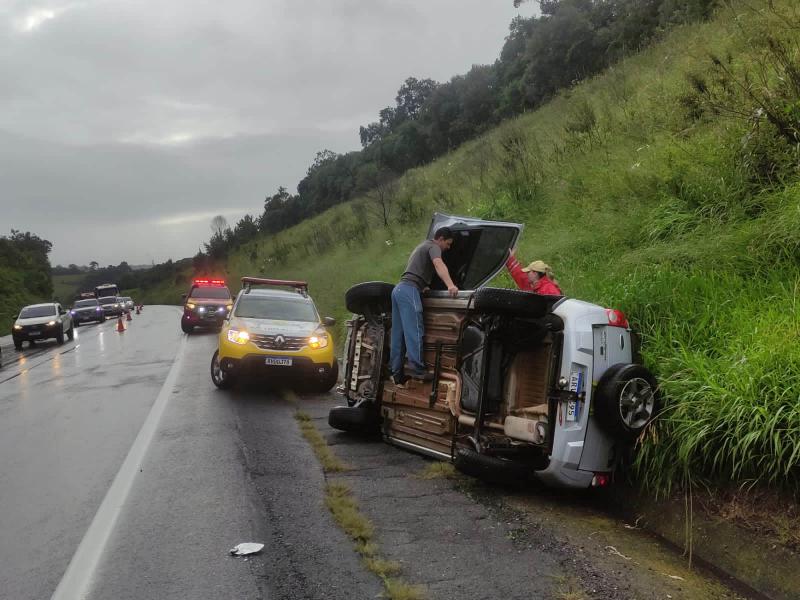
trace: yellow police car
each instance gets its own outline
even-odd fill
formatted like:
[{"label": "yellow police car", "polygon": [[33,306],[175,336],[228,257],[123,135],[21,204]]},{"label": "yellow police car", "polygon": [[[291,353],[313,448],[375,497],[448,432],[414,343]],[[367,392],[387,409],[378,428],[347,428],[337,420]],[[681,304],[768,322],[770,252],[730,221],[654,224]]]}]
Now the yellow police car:
[{"label": "yellow police car", "polygon": [[328,317],[321,319],[313,301],[309,296],[307,282],[242,277],[242,286],[231,311],[220,332],[218,350],[214,352],[211,363],[212,382],[219,388],[229,388],[239,375],[259,375],[302,383],[317,391],[327,391],[336,383],[338,375],[338,363],[334,353],[334,342],[326,328],[335,324],[335,319]]}]

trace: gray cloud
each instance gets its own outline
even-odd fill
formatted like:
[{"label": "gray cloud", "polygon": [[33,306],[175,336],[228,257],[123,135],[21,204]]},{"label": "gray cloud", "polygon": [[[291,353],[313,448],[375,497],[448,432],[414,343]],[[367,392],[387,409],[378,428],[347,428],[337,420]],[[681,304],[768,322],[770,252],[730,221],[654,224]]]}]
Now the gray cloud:
[{"label": "gray cloud", "polygon": [[391,103],[402,80],[409,76],[443,79],[496,59],[510,21],[517,12],[510,0],[360,1],[239,0],[227,3],[187,1],[44,0],[5,3],[0,9],[0,149],[0,206],[5,227],[30,230],[54,242],[53,263],[149,262],[192,255],[211,232],[200,216],[219,211],[235,221],[245,212],[259,213],[265,196],[282,184],[293,189],[319,149],[346,151],[358,148],[357,126],[374,119],[379,109]]}]

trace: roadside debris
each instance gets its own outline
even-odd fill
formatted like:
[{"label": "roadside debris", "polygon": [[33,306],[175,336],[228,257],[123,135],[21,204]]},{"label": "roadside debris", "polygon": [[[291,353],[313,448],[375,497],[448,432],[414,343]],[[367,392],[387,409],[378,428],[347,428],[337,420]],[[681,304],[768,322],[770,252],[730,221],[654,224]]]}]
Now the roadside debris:
[{"label": "roadside debris", "polygon": [[239,556],[243,556],[255,554],[259,553],[263,548],[265,544],[257,543],[240,543],[228,552],[232,555]]}]

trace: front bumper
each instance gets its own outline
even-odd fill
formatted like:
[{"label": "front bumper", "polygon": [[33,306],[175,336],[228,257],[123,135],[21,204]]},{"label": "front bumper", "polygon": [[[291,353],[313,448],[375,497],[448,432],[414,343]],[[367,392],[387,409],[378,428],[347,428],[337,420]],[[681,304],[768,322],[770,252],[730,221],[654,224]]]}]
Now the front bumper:
[{"label": "front bumper", "polygon": [[103,307],[103,313],[107,316],[119,316],[123,314],[123,309],[120,307]]},{"label": "front bumper", "polygon": [[73,322],[78,323],[93,321],[97,321],[101,320],[104,315],[104,311],[92,311],[81,313],[77,312],[72,314],[72,318]]},{"label": "front bumper", "polygon": [[60,323],[53,326],[47,326],[45,325],[36,327],[32,326],[26,326],[21,330],[12,330],[12,338],[17,341],[26,341],[53,338],[57,336],[61,327]]},{"label": "front bumper", "polygon": [[211,312],[212,311],[202,313],[195,311],[189,312],[185,310],[182,319],[182,323],[194,326],[209,326],[218,327],[222,325],[228,315],[228,311],[221,312],[217,311]]},{"label": "front bumper", "polygon": [[[226,372],[238,375],[260,375],[279,378],[303,379],[308,378],[324,378],[330,375],[333,368],[333,363],[321,362],[323,363],[314,362],[311,358],[304,356],[296,356],[256,354],[248,354],[240,358],[221,358],[220,363],[222,369]],[[291,366],[266,365],[266,358],[283,359],[291,358]]]}]

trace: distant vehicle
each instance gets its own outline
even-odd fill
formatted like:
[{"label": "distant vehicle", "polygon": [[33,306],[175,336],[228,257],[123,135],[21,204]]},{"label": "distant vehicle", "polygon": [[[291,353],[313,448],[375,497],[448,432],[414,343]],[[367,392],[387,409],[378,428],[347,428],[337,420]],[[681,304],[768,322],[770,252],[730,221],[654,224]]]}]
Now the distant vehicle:
[{"label": "distant vehicle", "polygon": [[127,311],[134,310],[135,306],[134,302],[131,297],[120,297],[120,300],[123,305],[124,309]]},{"label": "distant vehicle", "polygon": [[103,310],[105,317],[113,317],[118,316],[122,314],[123,310],[117,296],[109,296],[105,297],[101,297],[97,299]]},{"label": "distant vehicle", "polygon": [[229,290],[226,286],[224,280],[218,279],[195,279],[188,294],[182,296],[185,302],[183,314],[181,320],[181,328],[186,333],[191,333],[195,327],[210,327],[221,328],[232,307],[232,298]]},{"label": "distant vehicle", "polygon": [[74,328],[71,316],[59,303],[43,303],[26,306],[22,309],[12,328],[12,335],[14,346],[17,350],[21,350],[23,341],[27,341],[32,345],[35,341],[50,338],[55,338],[59,344],[63,344],[66,335],[71,341],[74,337]]},{"label": "distant vehicle", "polygon": [[107,283],[105,284],[101,284],[95,287],[94,291],[95,293],[95,297],[99,299],[113,296],[114,297],[119,296],[119,289],[117,285],[112,283]]},{"label": "distant vehicle", "polygon": [[90,292],[81,292],[77,298],[76,299],[76,300],[83,299],[96,299],[97,297],[94,291]]},{"label": "distant vehicle", "polygon": [[87,299],[86,298],[75,302],[70,312],[74,324],[77,328],[83,322],[93,321],[100,322],[104,322],[106,318],[102,307],[96,298]]},{"label": "distant vehicle", "polygon": [[[217,351],[212,355],[211,374],[213,383],[220,388],[229,388],[237,377],[250,374],[310,383],[317,392],[329,391],[338,379],[338,363],[335,355],[333,339],[325,328],[335,324],[335,319],[328,317],[321,319],[312,299],[308,295],[306,282],[243,277],[243,290],[238,294],[230,318],[220,332]],[[253,286],[268,286],[273,289],[257,288]]]}]

